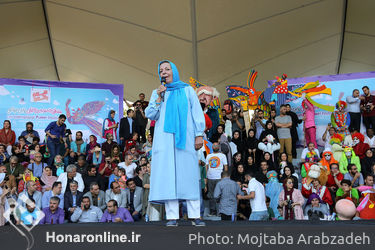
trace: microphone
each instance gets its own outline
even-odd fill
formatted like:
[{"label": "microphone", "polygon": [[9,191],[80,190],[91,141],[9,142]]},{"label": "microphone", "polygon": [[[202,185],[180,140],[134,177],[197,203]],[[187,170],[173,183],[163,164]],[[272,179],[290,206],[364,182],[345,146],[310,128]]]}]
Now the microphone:
[{"label": "microphone", "polygon": [[[166,77],[162,77],[161,79],[161,83],[164,87],[166,83]],[[164,101],[164,96],[165,92],[162,92],[161,95],[162,101]]]}]

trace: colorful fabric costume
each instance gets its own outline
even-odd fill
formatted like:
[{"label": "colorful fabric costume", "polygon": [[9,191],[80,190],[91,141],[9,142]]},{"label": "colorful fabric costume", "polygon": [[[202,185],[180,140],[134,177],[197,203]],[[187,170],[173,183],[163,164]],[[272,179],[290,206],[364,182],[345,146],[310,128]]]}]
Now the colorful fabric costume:
[{"label": "colorful fabric costume", "polygon": [[307,153],[305,158],[305,162],[302,167],[301,171],[301,175],[303,178],[307,177],[307,174],[311,166],[317,163],[319,158],[315,151],[314,150]]},{"label": "colorful fabric costume", "polygon": [[342,154],[344,150],[342,146],[342,142],[344,138],[345,137],[341,134],[337,134],[337,133],[331,137],[330,144],[333,146],[331,147],[334,159],[339,162]]},{"label": "colorful fabric costume", "polygon": [[36,190],[40,192],[42,191],[42,187],[40,183],[38,178],[33,176],[33,173],[31,172],[29,172],[22,175],[22,179],[19,181],[18,186],[18,193],[21,193],[25,188],[26,190],[26,183],[29,181],[33,181],[35,182],[37,186]]},{"label": "colorful fabric costume", "polygon": [[328,189],[325,185],[323,185],[318,188],[314,188],[312,184],[309,185],[305,184],[304,184],[301,191],[303,196],[306,198],[310,198],[308,197],[313,193],[317,194],[325,204],[332,205],[333,203],[333,201],[330,193]]},{"label": "colorful fabric costume", "polygon": [[310,142],[314,143],[315,148],[317,148],[316,135],[315,117],[315,113],[313,104],[305,98],[302,103],[302,108],[303,106],[305,120],[304,123],[304,128],[306,144],[307,146]]},{"label": "colorful fabric costume", "polygon": [[[361,166],[359,157],[357,156],[356,155],[353,149],[349,147],[346,147],[343,152],[339,162],[339,167],[340,171],[342,174],[346,174],[348,171],[347,167],[349,163],[350,164],[355,164],[359,173],[361,170]],[[350,152],[349,151],[351,152],[351,157],[349,161],[346,155],[346,152]]]},{"label": "colorful fabric costume", "polygon": [[375,193],[362,193],[362,197],[360,201],[360,203],[357,208],[357,211],[361,214],[359,215],[361,219],[375,219]]},{"label": "colorful fabric costume", "polygon": [[[330,171],[330,165],[333,163],[338,163],[338,161],[334,159],[334,157],[331,151],[324,151],[323,154],[323,156],[320,162],[319,162],[323,167],[324,165],[329,173]],[[328,162],[327,159],[325,157],[326,154],[330,154],[331,156],[330,160]]]},{"label": "colorful fabric costume", "polygon": [[347,104],[347,103],[343,101],[340,101],[336,103],[336,109],[331,115],[331,122],[333,127],[337,129],[338,133],[346,135],[350,134],[349,133],[348,129],[350,125],[350,116],[348,112],[344,111],[345,108],[346,110]]},{"label": "colorful fabric costume", "polygon": [[370,147],[369,144],[365,143],[364,142],[364,135],[360,133],[357,132],[357,133],[352,134],[353,144],[353,149],[356,155],[362,160],[366,155],[366,151],[371,148]]}]

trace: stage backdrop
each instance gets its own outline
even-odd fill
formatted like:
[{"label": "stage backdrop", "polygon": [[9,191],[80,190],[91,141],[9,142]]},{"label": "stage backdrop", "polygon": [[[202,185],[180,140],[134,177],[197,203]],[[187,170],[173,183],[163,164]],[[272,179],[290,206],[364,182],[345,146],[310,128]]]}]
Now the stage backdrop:
[{"label": "stage backdrop", "polygon": [[[338,75],[315,76],[299,78],[288,79],[288,89],[291,91],[300,87],[309,82],[314,82],[319,80],[320,84],[325,84],[327,88],[332,88],[332,96],[320,94],[311,98],[321,104],[333,106],[339,101],[340,96],[342,96],[341,100],[346,101],[346,97],[352,94],[353,89],[359,89],[361,94],[363,94],[362,87],[367,85],[374,96],[375,92],[375,72],[365,72],[361,73],[354,73]],[[322,140],[322,136],[330,120],[331,113],[322,109],[316,108],[315,111],[315,121],[317,128],[317,141],[320,146],[324,146],[324,142]],[[303,110],[302,107],[302,98],[297,98],[287,93],[285,103],[291,105],[291,109],[302,119]],[[304,146],[303,122],[298,126],[299,139],[300,137],[299,146]],[[361,133],[366,133],[362,123]],[[275,81],[273,80],[268,82],[270,87]]]},{"label": "stage backdrop", "polygon": [[71,129],[73,134],[73,138],[75,138],[75,132],[79,130],[83,132],[85,141],[92,134],[96,135],[99,141],[105,141],[101,139],[103,120],[108,116],[108,112],[112,109],[116,111],[116,118],[117,122],[123,115],[123,85],[119,84],[103,84],[72,82],[44,81],[38,80],[0,79],[0,121],[7,119],[11,121],[13,130],[15,131],[17,138],[25,128],[25,123],[31,120],[34,124],[34,129],[37,130],[42,140],[46,137],[44,130],[50,122],[56,121],[60,114],[65,114],[67,118],[66,122],[67,128]]}]

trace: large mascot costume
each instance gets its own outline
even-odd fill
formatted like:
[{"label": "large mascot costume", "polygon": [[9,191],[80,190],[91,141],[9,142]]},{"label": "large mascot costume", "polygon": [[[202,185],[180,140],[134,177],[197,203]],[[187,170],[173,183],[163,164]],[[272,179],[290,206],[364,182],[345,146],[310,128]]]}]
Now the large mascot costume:
[{"label": "large mascot costume", "polygon": [[218,126],[220,122],[220,118],[219,111],[220,106],[214,104],[218,102],[219,94],[217,90],[215,88],[208,86],[201,86],[196,90],[198,97],[199,100],[202,106],[204,105],[204,111],[206,119],[210,121],[212,125],[211,124],[211,128],[206,127],[208,130],[207,136],[210,140],[212,136],[216,131],[217,127]]},{"label": "large mascot costume", "polygon": [[342,134],[345,136],[349,135],[349,131],[348,129],[350,125],[350,117],[349,113],[345,111],[346,107],[347,107],[347,103],[343,101],[340,101],[336,103],[336,110],[331,115],[331,122],[333,127],[337,129],[338,133]]}]

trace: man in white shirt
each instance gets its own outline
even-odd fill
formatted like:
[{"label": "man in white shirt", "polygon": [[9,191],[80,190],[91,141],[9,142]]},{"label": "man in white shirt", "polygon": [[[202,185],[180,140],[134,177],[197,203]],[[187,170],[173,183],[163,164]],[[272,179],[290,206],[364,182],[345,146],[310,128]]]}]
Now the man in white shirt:
[{"label": "man in white shirt", "polygon": [[84,223],[91,222],[100,222],[101,216],[102,218],[103,213],[100,208],[91,205],[90,198],[86,196],[85,195],[82,199],[81,206],[76,208],[73,213],[71,217],[71,221],[74,222]]},{"label": "man in white shirt", "polygon": [[247,195],[243,196],[244,195],[237,195],[238,200],[239,199],[249,199],[250,201],[251,210],[252,210],[249,220],[264,221],[268,220],[269,217],[266,202],[265,190],[263,185],[255,179],[255,176],[253,172],[250,172],[245,174],[246,181],[247,180],[249,180],[248,187],[246,190],[247,191]]},{"label": "man in white shirt", "polygon": [[346,101],[348,105],[347,106],[347,111],[349,112],[350,118],[350,124],[349,128],[352,128],[358,131],[360,131],[361,119],[361,114],[360,105],[361,99],[359,98],[360,94],[360,93],[358,89],[354,89],[352,95],[353,96],[347,96]]},{"label": "man in white shirt", "polygon": [[302,163],[305,162],[306,154],[309,152],[315,151],[315,152],[319,159],[320,161],[320,154],[318,149],[316,149],[314,143],[309,142],[308,147],[304,149],[303,150],[301,154],[301,161]]},{"label": "man in white shirt", "polygon": [[228,165],[226,156],[222,153],[218,152],[220,151],[220,145],[218,142],[214,142],[212,146],[213,152],[212,154],[207,155],[206,160],[207,181],[207,185],[208,193],[207,195],[210,200],[209,202],[210,214],[212,216],[216,215],[217,209],[216,210],[217,204],[217,203],[214,197],[214,192],[216,185],[221,179],[221,174],[223,171],[228,171]]},{"label": "man in white shirt", "polygon": [[118,167],[121,168],[125,169],[126,173],[127,180],[128,179],[133,178],[135,174],[135,170],[137,166],[136,163],[132,162],[132,155],[128,154],[126,154],[125,157],[125,161],[118,164]]},{"label": "man in white shirt", "polygon": [[332,151],[332,145],[330,143],[331,137],[336,133],[336,129],[333,127],[332,127],[331,123],[329,123],[322,137],[322,141],[323,140],[325,144],[324,145],[324,151]]}]

